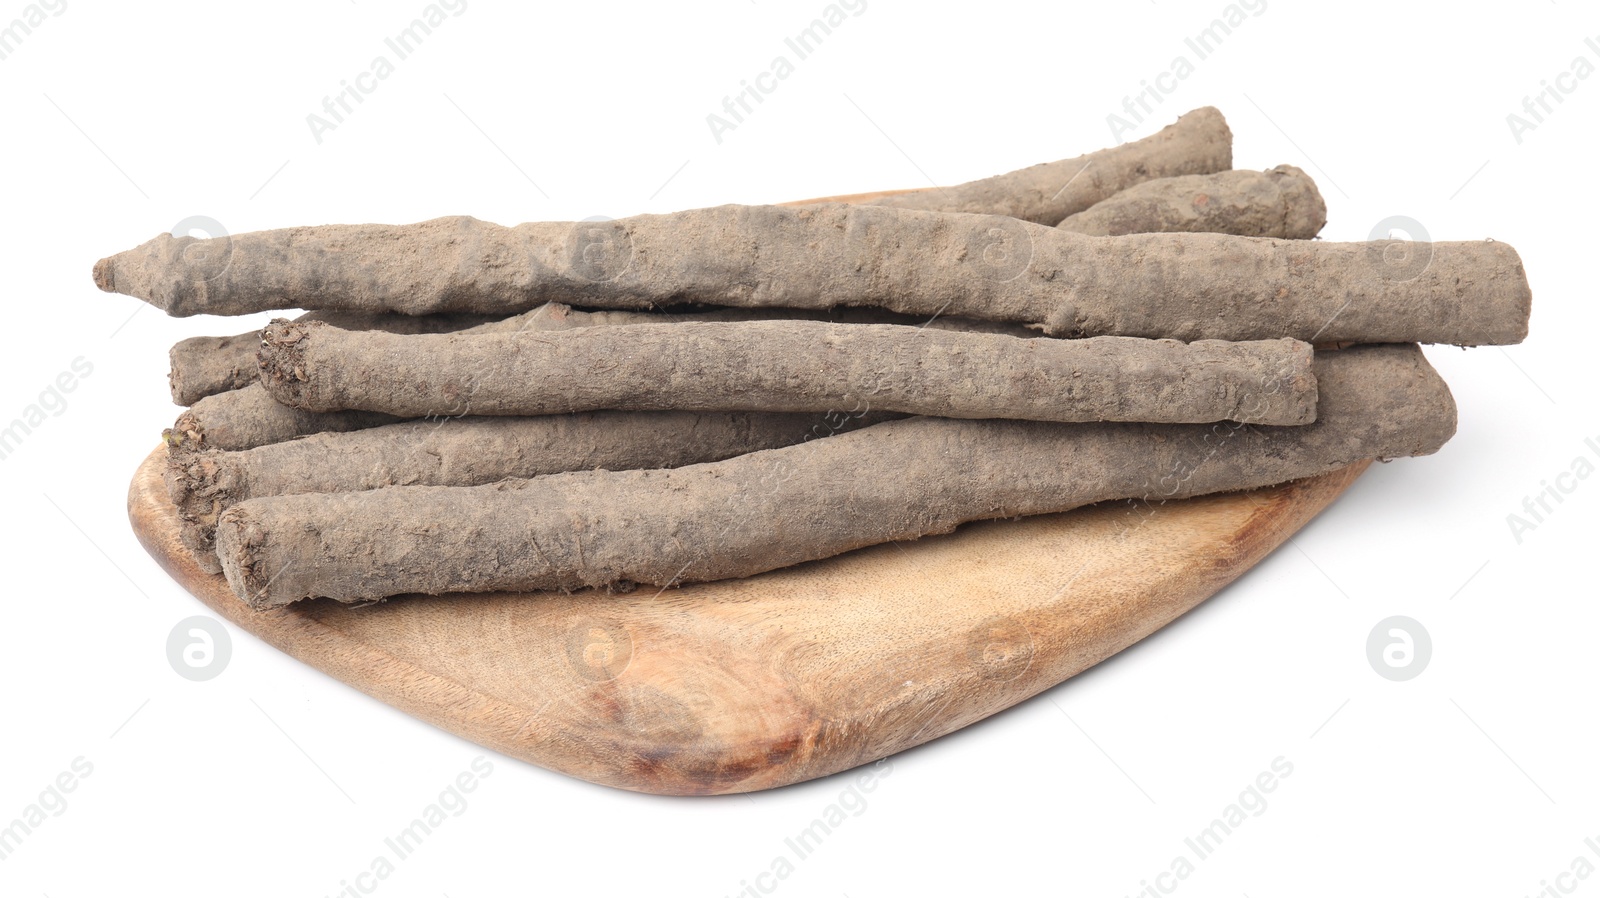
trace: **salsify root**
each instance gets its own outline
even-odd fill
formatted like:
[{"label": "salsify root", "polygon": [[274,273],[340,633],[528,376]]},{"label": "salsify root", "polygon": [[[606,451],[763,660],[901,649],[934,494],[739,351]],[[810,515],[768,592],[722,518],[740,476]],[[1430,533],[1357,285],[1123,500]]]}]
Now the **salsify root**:
[{"label": "salsify root", "polygon": [[1269,424],[1303,424],[1315,419],[1316,389],[1309,344],[1289,339],[1243,342],[1150,340],[1120,337],[1050,340],[883,325],[836,324],[808,321],[701,322],[580,328],[560,333],[400,335],[344,331],[321,323],[276,320],[262,331],[261,381],[279,402],[316,412],[356,409],[409,417],[452,415],[538,415],[606,409],[638,410],[822,412],[857,405],[885,411],[959,418],[1006,418],[1065,422],[1110,421],[1193,423],[1229,420]]},{"label": "salsify root", "polygon": [[259,341],[259,330],[231,336],[201,336],[186,338],[173,345],[169,352],[169,385],[173,403],[182,406],[190,406],[204,397],[242,388],[257,379],[255,357]]},{"label": "salsify root", "polygon": [[658,471],[576,472],[476,487],[397,487],[367,492],[264,497],[238,503],[221,515],[216,548],[228,583],[245,602],[262,609],[321,595],[352,603],[402,594],[674,584],[746,576],[883,542],[946,533],[966,521],[1054,512],[1116,498],[1169,499],[1276,484],[1337,469],[1362,459],[1417,455],[1435,452],[1455,429],[1455,407],[1447,388],[1414,345],[1374,345],[1317,354],[1315,368],[1321,391],[1319,420],[1306,426],[1091,424],[916,418],[881,423],[849,434],[697,465]]},{"label": "salsify root", "polygon": [[[189,407],[204,397],[248,386],[258,380],[256,356],[260,341],[259,330],[228,336],[204,336],[187,338],[176,343],[169,352],[170,368],[169,383],[174,404]],[[297,317],[298,321],[317,320],[348,330],[370,330],[404,334],[439,333],[467,329],[496,319],[480,315],[438,315],[410,316],[393,313],[313,311]]]},{"label": "salsify root", "polygon": [[1188,113],[1152,136],[1069,159],[1040,164],[1005,174],[953,186],[892,195],[867,201],[871,204],[910,209],[1003,215],[1042,224],[1054,224],[1136,184],[1149,179],[1224,171],[1232,167],[1232,134],[1221,112],[1213,107],[1202,107]]},{"label": "salsify root", "polygon": [[241,451],[169,451],[165,481],[181,521],[181,539],[203,569],[215,574],[221,570],[213,549],[217,516],[236,503],[261,496],[358,491],[397,486],[470,486],[568,471],[598,469],[619,470],[673,467],[724,459],[745,453],[791,445],[887,420],[893,416],[860,408],[811,414],[719,413],[603,411],[583,414],[493,418],[470,417],[400,422],[352,432],[327,432]]},{"label": "salsify root", "polygon": [[180,414],[174,426],[164,431],[164,439],[169,448],[239,450],[280,442],[313,433],[352,431],[403,420],[395,416],[365,411],[309,412],[279,403],[259,382],[249,386],[204,397]]},{"label": "salsify root", "polygon": [[1311,239],[1326,225],[1326,205],[1312,178],[1298,167],[1282,165],[1266,171],[1238,170],[1153,180],[1138,184],[1060,222],[1061,229],[1096,236],[1118,236],[1140,233],[1219,233],[1253,237]]},{"label": "salsify root", "polygon": [[740,322],[802,320],[846,324],[893,324],[933,329],[1001,334],[1032,338],[1044,335],[1020,324],[944,315],[929,317],[908,315],[870,307],[843,307],[826,309],[744,308],[709,308],[690,311],[641,311],[611,310],[579,311],[563,303],[547,302],[529,311],[460,331],[464,334],[511,333],[526,331],[559,331],[583,327],[696,322]]},{"label": "salsify root", "polygon": [[1426,342],[1465,345],[1517,343],[1525,336],[1531,296],[1521,261],[1511,246],[1493,241],[1422,243],[1389,240],[1358,243],[1263,239],[1213,234],[1145,234],[1098,238],[1010,218],[838,204],[795,207],[729,206],[605,222],[527,224],[509,228],[460,217],[406,226],[336,225],[236,235],[202,253],[191,252],[195,238],[163,236],[96,266],[101,288],[144,297],[173,314],[244,313],[282,307],[513,314],[550,300],[594,308],[646,309],[695,302],[734,307],[825,309],[840,305],[875,306],[906,314],[962,316],[1034,326],[1055,337],[1118,335],[1153,338],[1246,340],[1290,337],[1311,342]]},{"label": "salsify root", "polygon": [[[1269,171],[1220,171],[1213,174],[1159,178],[1131,186],[1062,221],[1059,228],[1101,236],[1156,232],[1208,232],[1253,236],[1309,239],[1325,224],[1326,209],[1313,181],[1299,168],[1280,166]],[[397,313],[312,311],[295,320],[321,320],[348,330],[374,330],[392,333],[438,333],[468,330],[494,332],[522,329],[546,330],[612,324],[665,322],[669,320],[728,321],[795,318],[855,323],[911,324],[942,329],[1008,332],[1024,336],[1041,336],[1019,325],[943,316],[927,320],[875,309],[803,310],[722,309],[677,314],[619,311],[579,312],[561,303],[547,303],[521,315],[521,325],[482,315],[402,315]],[[189,406],[200,398],[244,386],[256,380],[255,357],[259,331],[224,337],[193,337],[172,347],[170,383],[175,404]]]},{"label": "salsify root", "polygon": [[[278,403],[259,383],[259,369],[256,357],[261,341],[259,331],[249,334],[251,382],[246,386],[201,397],[164,434],[169,447],[194,449],[243,450],[322,432],[346,432],[397,422],[397,416],[359,411],[308,412]],[[668,321],[771,320],[774,315],[787,315],[787,310],[748,310],[730,309],[672,315],[649,312],[606,311],[581,312],[559,303],[548,303],[521,315],[496,320],[461,331],[477,334],[533,332]],[[940,317],[920,325],[939,330],[967,330],[1023,336],[1041,336],[1036,332],[1003,323]],[[872,309],[839,310],[843,320],[912,322],[916,319]],[[349,313],[318,312],[318,319],[337,327]],[[825,315],[801,310],[795,315]]]}]

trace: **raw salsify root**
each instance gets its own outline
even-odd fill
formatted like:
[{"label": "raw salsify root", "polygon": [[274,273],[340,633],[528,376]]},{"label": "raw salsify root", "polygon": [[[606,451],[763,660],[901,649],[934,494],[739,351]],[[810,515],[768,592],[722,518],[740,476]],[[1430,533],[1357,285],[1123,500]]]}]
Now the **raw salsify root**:
[{"label": "raw salsify root", "polygon": [[163,436],[168,448],[238,450],[280,442],[313,433],[350,431],[392,423],[403,419],[390,415],[361,411],[345,411],[326,413],[309,412],[280,404],[259,382],[245,387],[204,397],[182,413],[173,426],[164,431]]},{"label": "raw salsify root", "polygon": [[340,225],[238,234],[207,253],[188,253],[195,238],[163,236],[96,266],[101,287],[144,297],[173,314],[230,314],[306,306],[412,313],[465,312],[510,315],[552,300],[588,308],[640,310],[696,302],[729,307],[823,309],[852,304],[929,317],[951,315],[1027,325],[1059,337],[1114,335],[1185,340],[1294,338],[1314,342],[1425,342],[1464,345],[1516,343],[1525,336],[1531,296],[1520,258],[1506,243],[1376,241],[1360,243],[1265,239],[1213,234],[1145,234],[1098,238],[1010,218],[838,204],[795,207],[731,206],[589,223],[532,223],[509,228],[460,217],[404,226]]},{"label": "raw salsify root", "polygon": [[[1059,228],[1098,236],[1158,232],[1209,232],[1248,236],[1310,239],[1325,224],[1326,208],[1313,182],[1304,172],[1291,166],[1280,166],[1267,172],[1231,171],[1155,179],[1130,187],[1061,222]],[[483,320],[484,316],[313,311],[295,320],[321,320],[347,330],[372,330],[392,333],[497,332],[564,329],[589,326],[676,321],[732,321],[800,319],[856,323],[909,324],[939,329],[1007,332],[1022,336],[1041,336],[1019,325],[942,315],[929,320],[866,307],[826,310],[724,309],[679,313],[616,311],[578,311],[560,303],[546,303],[510,319]],[[175,404],[189,406],[202,397],[245,386],[256,379],[255,357],[259,331],[225,337],[194,337],[181,341],[172,348],[170,382]]]},{"label": "raw salsify root", "polygon": [[262,331],[261,381],[279,402],[309,411],[365,410],[406,417],[465,415],[541,415],[605,409],[634,410],[820,412],[859,405],[892,412],[960,418],[1191,423],[1230,420],[1270,424],[1303,424],[1315,419],[1316,396],[1309,344],[1293,340],[1184,342],[1116,337],[1070,340],[1032,339],[886,325],[835,324],[809,321],[704,322],[580,328],[559,333],[400,335],[339,330],[322,324],[278,319]]},{"label": "raw salsify root", "polygon": [[215,522],[222,512],[238,502],[265,496],[369,490],[395,486],[470,486],[568,471],[600,469],[621,470],[672,467],[719,460],[754,451],[787,446],[889,420],[893,415],[858,407],[821,414],[645,412],[603,411],[583,414],[493,418],[469,417],[406,421],[350,432],[326,432],[240,451],[176,450],[169,452],[165,483],[181,519],[181,538],[204,570],[221,572],[214,550]]},{"label": "raw salsify root", "polygon": [[1321,394],[1318,422],[1305,426],[1086,424],[912,418],[873,425],[851,433],[715,462],[659,471],[576,472],[476,487],[397,487],[366,492],[265,497],[236,504],[220,516],[216,547],[227,581],[241,599],[258,609],[320,596],[356,603],[398,594],[563,589],[634,584],[663,585],[748,576],[870,545],[949,532],[966,521],[1055,512],[1116,498],[1169,499],[1271,485],[1330,471],[1363,459],[1421,455],[1436,451],[1455,431],[1455,406],[1446,387],[1415,345],[1373,345],[1317,354],[1315,368]]},{"label": "raw salsify root", "polygon": [[1232,167],[1232,134],[1220,110],[1203,106],[1180,117],[1175,123],[1146,138],[1069,159],[1035,165],[1009,173],[953,186],[893,195],[866,202],[896,208],[1003,215],[1042,224],[1054,224],[1136,184],[1158,178],[1225,171]]},{"label": "raw salsify root", "polygon": [[1118,236],[1140,233],[1218,233],[1254,237],[1312,239],[1326,223],[1326,205],[1312,178],[1299,168],[1285,164],[1266,171],[1239,170],[1161,179],[1140,183],[1060,222],[1060,229],[1096,236]]},{"label": "raw salsify root", "polygon": [[[260,341],[259,330],[228,336],[187,338],[176,343],[169,352],[170,368],[169,383],[174,404],[189,407],[204,397],[248,386],[258,380],[256,356]],[[439,333],[467,329],[493,320],[480,315],[442,315],[410,316],[391,313],[312,311],[298,317],[298,321],[319,320],[347,330],[370,330],[404,334]]]}]

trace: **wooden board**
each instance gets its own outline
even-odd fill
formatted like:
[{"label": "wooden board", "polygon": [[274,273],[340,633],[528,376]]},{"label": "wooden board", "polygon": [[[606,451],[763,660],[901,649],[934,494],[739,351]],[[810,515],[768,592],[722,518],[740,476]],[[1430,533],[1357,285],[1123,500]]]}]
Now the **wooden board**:
[{"label": "wooden board", "polygon": [[[594,592],[403,597],[360,609],[322,600],[256,613],[235,597],[221,576],[201,571],[179,541],[179,520],[161,479],[166,450],[159,448],[138,468],[128,494],[129,515],[140,542],[173,578],[226,620],[328,674],[420,719],[512,757],[596,783],[659,794],[722,794],[778,787],[845,770],[935,739],[1029,698],[1120,651],[1175,619],[1242,574],[1334,500],[1368,464],[1274,488],[1160,504],[1113,503],[1056,515],[967,525],[951,535],[880,546],[743,580],[617,595]],[[859,202],[899,190],[801,201]]]},{"label": "wooden board", "polygon": [[946,536],[875,547],[747,579],[612,596],[599,592],[406,597],[355,608],[321,600],[255,613],[232,594],[222,577],[201,571],[178,540],[179,520],[161,482],[166,450],[158,447],[138,469],[129,491],[129,517],[142,544],[173,578],[222,617],[296,658],[418,718],[512,757],[601,784],[662,794],[716,794],[772,788],[841,771],[937,738],[1039,693],[1150,635],[1243,573],[1335,499],[1367,464],[1269,489],[1150,505],[1115,503],[1033,518],[972,524]]}]

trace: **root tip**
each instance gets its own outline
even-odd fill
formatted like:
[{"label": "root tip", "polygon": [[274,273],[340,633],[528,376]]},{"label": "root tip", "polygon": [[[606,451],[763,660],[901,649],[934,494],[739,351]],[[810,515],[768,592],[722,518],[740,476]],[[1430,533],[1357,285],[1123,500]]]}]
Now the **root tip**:
[{"label": "root tip", "polygon": [[114,263],[111,257],[101,258],[93,267],[93,279],[98,289],[104,292],[111,293],[117,292],[115,288]]},{"label": "root tip", "polygon": [[282,603],[273,599],[268,592],[269,579],[260,576],[259,568],[260,560],[256,556],[261,537],[250,518],[238,505],[221,514],[215,532],[215,550],[222,574],[236,596],[254,610],[261,611]]}]

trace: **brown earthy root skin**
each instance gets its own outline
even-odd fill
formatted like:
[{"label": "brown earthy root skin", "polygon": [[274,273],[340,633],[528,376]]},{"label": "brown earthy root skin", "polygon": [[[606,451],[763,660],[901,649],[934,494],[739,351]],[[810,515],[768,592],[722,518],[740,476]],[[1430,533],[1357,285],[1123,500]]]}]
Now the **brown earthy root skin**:
[{"label": "brown earthy root skin", "polygon": [[[364,412],[308,413],[268,400],[271,396],[260,386],[257,354],[260,344],[260,331],[249,335],[250,380],[242,387],[197,398],[175,426],[164,431],[168,444],[175,447],[242,450],[321,432],[346,432],[395,422],[395,416]],[[548,303],[521,315],[463,328],[460,333],[506,333],[554,331],[576,328],[670,321],[767,320],[788,316],[789,310],[752,310],[730,309],[672,315],[655,312],[581,312],[559,303]],[[1022,336],[1041,336],[1037,332],[1004,323],[942,317],[919,325],[942,330],[966,330]],[[297,320],[318,320],[345,330],[394,330],[357,327],[365,318],[392,317],[389,313],[342,313],[319,311]],[[875,309],[842,309],[834,315],[848,321],[910,323],[918,320]],[[452,319],[452,323],[469,324],[472,316],[432,316]],[[799,310],[797,316],[830,314]]]},{"label": "brown earthy root skin", "polygon": [[815,415],[612,411],[527,418],[452,418],[396,423],[353,432],[325,433],[235,452],[175,449],[169,453],[165,484],[182,520],[181,539],[210,572],[220,572],[213,547],[217,516],[239,501],[265,496],[369,490],[395,486],[470,486],[576,470],[622,470],[676,467],[791,445],[887,420],[893,416],[862,410]]},{"label": "brown earthy root skin", "polygon": [[1001,334],[1030,338],[1043,336],[1040,332],[1018,324],[942,315],[929,317],[907,315],[876,308],[837,307],[817,310],[773,308],[719,308],[690,312],[638,311],[578,311],[562,303],[549,302],[523,313],[458,332],[464,334],[513,333],[524,331],[558,331],[584,327],[641,324],[801,320],[856,324],[892,324],[933,329]]},{"label": "brown earthy root skin", "polygon": [[[1061,223],[1063,229],[1103,235],[1152,232],[1207,232],[1295,238],[1313,237],[1325,221],[1325,206],[1311,179],[1293,166],[1281,166],[1268,172],[1230,171],[1153,180],[1124,190]],[[786,309],[722,309],[680,314],[620,311],[578,311],[559,303],[545,303],[530,311],[505,319],[460,314],[411,316],[394,313],[312,311],[294,320],[321,320],[346,330],[410,333],[547,331],[593,326],[676,321],[826,320],[842,323],[896,324],[1041,337],[1022,325],[943,316],[929,320],[872,308],[820,310]],[[257,380],[256,353],[259,330],[228,337],[197,337],[182,341],[172,349],[170,383],[175,404],[188,406],[203,397],[245,386]]]},{"label": "brown earthy root skin", "polygon": [[1193,110],[1150,137],[1065,160],[1036,165],[1013,172],[949,187],[873,199],[870,204],[908,209],[1002,215],[1042,224],[1053,224],[1134,185],[1152,179],[1224,171],[1232,167],[1232,134],[1221,112],[1211,106]]},{"label": "brown earthy root skin", "polygon": [[196,258],[229,257],[221,271],[194,271],[183,252],[195,238],[163,236],[115,259],[117,288],[148,298],[173,314],[238,313],[307,305],[423,314],[453,311],[512,314],[552,300],[590,308],[646,309],[695,302],[732,307],[827,309],[840,305],[878,306],[901,314],[969,317],[1034,326],[1055,337],[1115,335],[1184,340],[1296,338],[1311,342],[1423,342],[1465,345],[1518,343],[1525,335],[1531,295],[1520,259],[1506,243],[1377,241],[1360,243],[1265,239],[1213,234],[1149,234],[1097,238],[1009,218],[840,204],[795,207],[730,206],[598,223],[537,223],[508,228],[461,217],[406,226],[331,226],[240,234]]},{"label": "brown earthy root skin", "polygon": [[163,432],[168,448],[238,450],[280,442],[313,433],[351,431],[400,421],[396,416],[364,411],[345,411],[326,413],[309,412],[280,404],[257,382],[247,387],[202,398],[180,415],[173,427]]},{"label": "brown earthy root skin", "polygon": [[174,404],[188,407],[204,397],[244,387],[257,378],[255,355],[259,340],[259,331],[236,335],[219,337],[202,336],[184,339],[175,344],[169,352],[170,367],[169,384]]},{"label": "brown earthy root skin", "polygon": [[1312,239],[1326,223],[1326,205],[1312,178],[1296,166],[1282,165],[1266,171],[1231,171],[1152,180],[1132,187],[1060,222],[1060,229],[1095,236],[1119,236],[1142,233],[1217,233],[1253,237]]},{"label": "brown earthy root skin", "polygon": [[1311,371],[1311,345],[1296,340],[1195,342],[1108,337],[1079,340],[1041,340],[885,325],[836,324],[808,321],[704,322],[581,328],[561,333],[398,335],[344,331],[321,324],[278,319],[262,330],[261,382],[282,403],[315,412],[358,409],[409,417],[432,415],[540,415],[606,409],[639,410],[823,412],[850,407],[957,418],[1004,418],[1066,422],[1111,421],[1194,423],[1229,420],[1267,424],[1305,424],[1315,419],[1316,383]]},{"label": "brown earthy root skin", "polygon": [[[183,340],[174,345],[169,354],[171,365],[169,381],[174,404],[189,407],[204,397],[244,387],[256,382],[258,377],[256,354],[260,341],[259,330],[225,337],[196,337]],[[463,330],[501,319],[478,315],[437,315],[411,316],[392,313],[312,311],[298,317],[298,321],[320,320],[341,329],[406,334],[437,333]]]},{"label": "brown earthy root skin", "polygon": [[478,487],[400,487],[356,493],[266,497],[242,502],[222,513],[216,546],[228,583],[245,602],[262,609],[320,595],[355,603],[403,593],[567,589],[629,583],[661,585],[745,576],[874,544],[949,532],[965,521],[1055,512],[1120,497],[1155,501],[1269,485],[1333,470],[1362,459],[1421,455],[1436,451],[1455,431],[1455,406],[1446,387],[1415,345],[1371,345],[1317,355],[1315,369],[1321,392],[1318,422],[1306,426],[1081,424],[913,418],[879,424],[833,438],[663,471],[576,472]]}]

